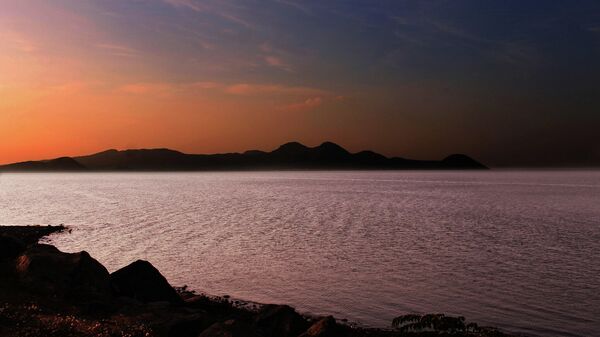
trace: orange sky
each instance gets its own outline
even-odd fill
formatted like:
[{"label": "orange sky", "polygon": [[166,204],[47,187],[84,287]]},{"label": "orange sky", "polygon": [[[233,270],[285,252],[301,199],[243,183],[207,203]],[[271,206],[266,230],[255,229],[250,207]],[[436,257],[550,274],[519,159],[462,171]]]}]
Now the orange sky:
[{"label": "orange sky", "polygon": [[[214,46],[204,46],[201,40],[186,41],[195,36],[193,31],[177,32],[178,36],[191,50],[183,54],[168,49],[168,41],[162,37],[150,42],[159,45],[141,46],[132,36],[125,39],[105,25],[116,19],[89,12],[89,8],[59,6],[44,2],[27,2],[23,5],[1,4],[5,9],[0,26],[0,133],[0,163],[52,158],[58,156],[87,154],[108,149],[167,147],[193,153],[209,153],[247,150],[254,148],[270,150],[287,141],[298,140],[314,146],[327,139],[339,142],[358,151],[379,142],[387,141],[377,128],[378,120],[372,118],[372,111],[355,112],[358,106],[371,106],[364,89],[342,83],[324,83],[306,80],[299,74],[301,65],[294,65],[284,59],[291,53],[273,46],[267,38],[258,38],[252,42],[252,50],[243,52],[226,40],[217,40]],[[235,30],[228,39],[237,40],[236,35],[254,29],[243,24],[215,23]],[[195,57],[193,69],[181,69],[177,62],[187,62]],[[187,15],[175,8],[173,21],[180,15]],[[163,68],[173,68],[171,73]],[[170,26],[165,31],[176,29]]]},{"label": "orange sky", "polygon": [[[339,1],[307,3],[290,0],[265,2],[260,8],[237,0],[147,0],[63,1],[25,0],[0,2],[0,164],[98,152],[107,149],[166,147],[192,153],[240,152],[249,149],[272,150],[284,142],[299,141],[311,146],[331,140],[353,151],[368,149],[392,156],[438,159],[455,152],[467,153],[487,163],[511,163],[515,158],[541,160],[549,147],[560,153],[562,160],[587,160],[600,157],[600,149],[589,140],[598,122],[595,75],[600,68],[595,57],[600,29],[579,12],[571,13],[569,7],[543,11],[527,6],[528,15],[494,16],[498,13],[522,13],[523,7],[480,12],[484,19],[471,15],[472,8],[463,4],[364,4]],[[559,24],[544,28],[550,14],[563,20],[575,20],[580,30],[566,29]],[[548,40],[546,28],[564,32],[566,41]],[[581,44],[561,48],[574,40]],[[563,132],[566,126],[578,132]]]}]

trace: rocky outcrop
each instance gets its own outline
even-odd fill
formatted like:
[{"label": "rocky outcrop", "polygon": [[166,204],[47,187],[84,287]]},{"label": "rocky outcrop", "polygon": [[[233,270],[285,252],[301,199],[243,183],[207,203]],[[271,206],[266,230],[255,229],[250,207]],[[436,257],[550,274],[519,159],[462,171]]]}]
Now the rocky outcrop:
[{"label": "rocky outcrop", "polygon": [[202,332],[198,337],[263,337],[263,335],[257,334],[253,329],[249,328],[248,324],[239,320],[233,319],[229,319],[224,321],[215,323]]},{"label": "rocky outcrop", "polygon": [[[111,274],[86,252],[70,254],[61,252],[51,245],[22,243],[28,238],[53,229],[44,227],[18,228],[4,228],[0,226],[0,284],[0,337],[23,336],[59,336],[72,337],[105,336],[158,337],[376,337],[399,336],[399,331],[356,328],[337,323],[333,317],[326,317],[312,323],[288,305],[238,306],[227,297],[214,298],[188,291],[183,287],[177,292],[150,262],[137,261]],[[479,337],[509,337],[495,330],[478,329],[471,332],[463,331],[452,336]],[[416,337],[445,335],[429,331],[411,334]],[[24,233],[15,239],[5,235],[9,233]]]},{"label": "rocky outcrop", "polygon": [[63,225],[55,226],[6,226],[2,225],[4,226],[0,226],[0,236],[12,238],[22,242],[26,246],[35,244],[43,237],[56,233],[57,233],[69,230]]},{"label": "rocky outcrop", "polygon": [[196,337],[215,322],[204,312],[197,312],[195,313],[190,313],[173,317],[166,325],[166,337]]},{"label": "rocky outcrop", "polygon": [[299,337],[341,337],[344,335],[342,330],[337,324],[335,320],[332,316],[328,316],[319,320],[315,323],[304,333]]},{"label": "rocky outcrop", "polygon": [[172,304],[179,304],[184,303],[182,299],[158,270],[147,261],[139,260],[123,268],[116,271],[110,275],[110,285],[115,296],[120,296],[132,298],[145,303],[152,302],[166,301]]},{"label": "rocky outcrop", "polygon": [[17,257],[26,249],[26,245],[20,240],[16,238],[9,236],[0,236],[0,261],[13,259]]},{"label": "rocky outcrop", "polygon": [[308,326],[307,321],[291,307],[286,305],[265,305],[256,317],[255,326],[262,336],[269,337],[295,337],[305,331]]},{"label": "rocky outcrop", "polygon": [[22,286],[34,292],[60,298],[85,301],[96,300],[110,300],[109,274],[106,268],[84,251],[71,254],[61,252],[52,245],[36,244],[26,249],[16,260],[16,272]]}]

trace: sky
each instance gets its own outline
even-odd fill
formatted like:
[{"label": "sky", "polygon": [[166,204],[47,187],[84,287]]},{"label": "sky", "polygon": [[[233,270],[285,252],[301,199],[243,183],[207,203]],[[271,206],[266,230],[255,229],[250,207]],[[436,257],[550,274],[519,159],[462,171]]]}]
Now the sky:
[{"label": "sky", "polygon": [[418,159],[440,159],[451,153],[466,153],[491,166],[600,166],[600,2],[581,0],[470,0],[379,1],[337,0],[0,0],[0,163],[88,154],[111,148],[170,148],[189,153],[241,152],[250,149],[271,150],[288,141],[299,141],[311,147],[330,140],[352,151],[373,150],[386,155]]}]

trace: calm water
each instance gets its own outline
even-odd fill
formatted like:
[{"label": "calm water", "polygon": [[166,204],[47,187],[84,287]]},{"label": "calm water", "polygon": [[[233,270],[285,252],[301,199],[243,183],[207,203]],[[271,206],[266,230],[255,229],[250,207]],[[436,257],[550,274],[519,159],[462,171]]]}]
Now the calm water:
[{"label": "calm water", "polygon": [[464,315],[468,319],[518,332],[547,336],[600,336],[600,172],[262,172],[256,173],[0,174],[0,224],[66,224],[74,227],[73,234],[54,236],[52,241],[64,251],[87,250],[112,271],[141,257],[157,266],[175,286],[185,284],[200,291],[262,302],[291,304],[303,312],[332,315],[371,326],[388,326],[395,315],[412,312],[441,312]]}]

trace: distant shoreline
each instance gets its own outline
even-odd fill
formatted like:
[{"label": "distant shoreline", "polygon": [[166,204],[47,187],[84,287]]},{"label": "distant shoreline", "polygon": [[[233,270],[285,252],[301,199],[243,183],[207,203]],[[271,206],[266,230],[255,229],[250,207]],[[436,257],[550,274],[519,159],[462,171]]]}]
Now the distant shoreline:
[{"label": "distant shoreline", "polygon": [[[383,168],[379,169],[351,168],[334,168],[330,169],[316,168],[269,168],[267,169],[212,169],[178,170],[174,169],[170,170],[81,170],[77,171],[63,170],[0,170],[0,174],[5,173],[65,173],[74,174],[97,173],[205,173],[238,172],[242,173],[247,172],[450,172],[475,171],[470,169],[437,169],[433,168],[427,169],[401,169]],[[521,169],[487,169],[477,171],[518,171]],[[547,171],[553,171],[551,168]]]},{"label": "distant shoreline", "polygon": [[188,154],[168,149],[108,150],[91,155],[75,157],[62,157],[48,160],[20,162],[0,166],[0,172],[38,172],[57,171],[80,172],[103,171],[243,171],[270,170],[487,170],[486,166],[464,154],[452,154],[440,160],[415,160],[397,157],[390,158],[371,151],[352,153],[332,142],[325,142],[315,147],[308,147],[297,142],[289,142],[270,152],[251,150],[240,153],[212,154]]},{"label": "distant shoreline", "polygon": [[495,172],[497,173],[508,172],[600,172],[600,167],[504,167],[489,167],[484,170],[460,169],[404,169],[382,168],[378,169],[352,168],[333,168],[329,169],[315,168],[283,168],[279,169],[275,168],[258,169],[225,169],[217,170],[213,169],[179,170],[80,170],[76,171],[70,170],[18,170],[2,169],[0,165],[0,174],[19,173],[68,173],[72,174],[101,173],[205,173],[238,172],[242,173],[247,172],[480,172]]}]

